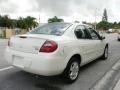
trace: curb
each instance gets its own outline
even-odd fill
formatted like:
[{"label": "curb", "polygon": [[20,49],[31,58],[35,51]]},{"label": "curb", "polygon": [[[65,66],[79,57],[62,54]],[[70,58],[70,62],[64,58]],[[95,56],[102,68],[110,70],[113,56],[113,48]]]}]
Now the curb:
[{"label": "curb", "polygon": [[120,78],[120,60],[118,60],[113,66],[101,79],[91,88],[88,90],[113,90],[113,89],[117,82]]}]

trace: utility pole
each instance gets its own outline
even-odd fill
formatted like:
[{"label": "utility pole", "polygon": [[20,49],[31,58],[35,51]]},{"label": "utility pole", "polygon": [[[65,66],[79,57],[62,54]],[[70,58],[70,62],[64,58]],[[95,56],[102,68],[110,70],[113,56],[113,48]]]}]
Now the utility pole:
[{"label": "utility pole", "polygon": [[40,26],[40,14],[39,16],[39,21],[38,22]]},{"label": "utility pole", "polygon": [[94,21],[95,24],[94,25],[96,31],[96,23],[97,11],[97,7],[95,10],[95,23]]}]

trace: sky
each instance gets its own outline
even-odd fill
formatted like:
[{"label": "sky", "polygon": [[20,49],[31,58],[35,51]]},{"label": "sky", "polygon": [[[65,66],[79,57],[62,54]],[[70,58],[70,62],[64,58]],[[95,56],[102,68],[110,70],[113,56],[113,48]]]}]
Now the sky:
[{"label": "sky", "polygon": [[107,10],[108,18],[109,22],[119,22],[120,20],[120,0],[0,0],[0,14],[3,15],[7,14],[8,15],[12,18],[19,18],[20,16],[24,17],[28,16],[32,16],[36,18],[37,18],[38,21],[40,16],[40,22],[42,23],[46,23],[48,19],[54,16],[58,16],[60,18],[64,19],[65,22],[71,22],[78,21],[83,22],[81,21],[91,22],[95,22],[95,19],[97,22],[101,21],[104,9],[106,8]]}]

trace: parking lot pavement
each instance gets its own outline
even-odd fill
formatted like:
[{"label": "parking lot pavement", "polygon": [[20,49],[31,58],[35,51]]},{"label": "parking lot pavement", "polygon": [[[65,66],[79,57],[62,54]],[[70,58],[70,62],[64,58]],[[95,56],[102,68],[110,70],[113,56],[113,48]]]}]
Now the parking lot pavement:
[{"label": "parking lot pavement", "polygon": [[10,66],[5,60],[4,56],[4,52],[5,48],[7,45],[7,43],[8,39],[0,39],[0,69],[6,67]]},{"label": "parking lot pavement", "polygon": [[0,39],[0,44],[6,43],[8,40],[9,39]]},{"label": "parking lot pavement", "polygon": [[110,34],[102,34],[107,38],[105,39],[108,43],[109,42],[116,40],[117,40],[117,38],[118,34],[116,33],[112,33]]},{"label": "parking lot pavement", "polygon": [[120,80],[119,80],[113,90],[119,90],[120,88]]},{"label": "parking lot pavement", "polygon": [[109,57],[108,59],[104,61],[99,59],[82,67],[81,68],[80,75],[78,79],[75,83],[69,85],[69,84],[64,83],[64,80],[59,77],[60,76],[51,77],[37,76],[33,74],[27,73],[18,69],[14,67],[14,68],[10,66],[5,61],[4,56],[3,58],[3,54],[5,47],[6,46],[4,46],[7,42],[0,44],[0,56],[1,54],[0,63],[0,70],[1,68],[0,75],[0,90],[89,90],[98,80],[102,78],[107,71],[120,59],[120,54],[119,56],[120,50],[120,42],[114,39],[114,42],[113,40],[111,41],[110,39],[109,53]]}]

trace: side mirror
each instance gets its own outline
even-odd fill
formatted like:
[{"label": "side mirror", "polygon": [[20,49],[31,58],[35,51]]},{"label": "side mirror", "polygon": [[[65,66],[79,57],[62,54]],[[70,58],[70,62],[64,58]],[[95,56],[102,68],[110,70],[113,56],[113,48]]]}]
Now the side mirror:
[{"label": "side mirror", "polygon": [[103,40],[105,39],[105,36],[100,36],[102,41]]}]

